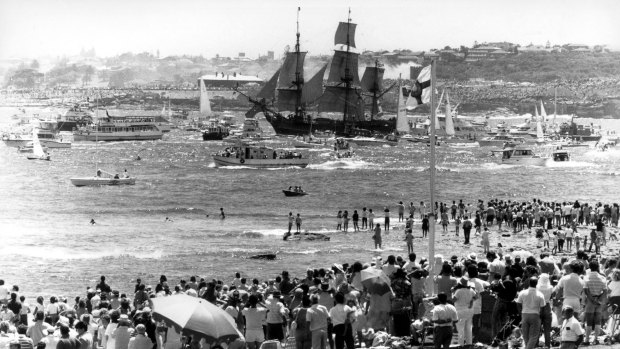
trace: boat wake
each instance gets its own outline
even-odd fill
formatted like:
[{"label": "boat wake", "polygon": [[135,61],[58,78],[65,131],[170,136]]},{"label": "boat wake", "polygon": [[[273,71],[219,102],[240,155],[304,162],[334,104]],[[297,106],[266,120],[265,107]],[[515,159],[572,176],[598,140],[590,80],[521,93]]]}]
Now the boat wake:
[{"label": "boat wake", "polygon": [[308,168],[320,170],[350,169],[352,170],[359,169],[366,169],[375,168],[378,166],[361,160],[347,159],[330,160],[320,164],[312,164],[308,166]]}]

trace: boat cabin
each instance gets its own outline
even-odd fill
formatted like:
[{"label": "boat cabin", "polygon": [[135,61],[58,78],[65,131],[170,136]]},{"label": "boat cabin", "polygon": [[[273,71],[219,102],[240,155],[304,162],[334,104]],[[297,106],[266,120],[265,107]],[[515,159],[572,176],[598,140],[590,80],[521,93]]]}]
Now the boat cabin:
[{"label": "boat cabin", "polygon": [[553,152],[552,156],[554,161],[561,162],[568,161],[570,160],[570,156],[567,150],[557,150]]},{"label": "boat cabin", "polygon": [[524,148],[508,148],[503,150],[502,159],[509,159],[512,157],[534,157],[535,155],[532,149]]}]

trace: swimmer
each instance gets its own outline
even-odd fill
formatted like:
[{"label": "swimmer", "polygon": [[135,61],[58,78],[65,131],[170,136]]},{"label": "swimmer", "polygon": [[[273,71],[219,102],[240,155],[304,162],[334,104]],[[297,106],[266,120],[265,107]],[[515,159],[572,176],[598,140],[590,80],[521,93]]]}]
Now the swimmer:
[{"label": "swimmer", "polygon": [[92,225],[95,225],[96,223],[94,219],[91,219],[89,223]]},{"label": "swimmer", "polygon": [[140,161],[141,159],[142,158],[138,155],[136,158],[137,161]]},{"label": "swimmer", "polygon": [[173,220],[168,217],[166,217],[165,220],[165,222],[173,222]]},{"label": "swimmer", "polygon": [[225,219],[225,214],[223,208],[220,208],[220,217],[222,220]]}]

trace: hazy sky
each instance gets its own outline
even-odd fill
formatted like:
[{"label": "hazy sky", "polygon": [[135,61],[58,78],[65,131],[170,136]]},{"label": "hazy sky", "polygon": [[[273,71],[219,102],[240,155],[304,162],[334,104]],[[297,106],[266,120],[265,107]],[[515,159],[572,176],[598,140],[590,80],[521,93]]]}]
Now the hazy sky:
[{"label": "hazy sky", "polygon": [[79,53],[80,49],[94,47],[99,56],[109,56],[129,51],[154,53],[158,48],[162,56],[178,54],[237,56],[240,51],[253,58],[271,49],[279,56],[287,45],[294,46],[297,7],[301,6],[300,21],[302,48],[312,54],[331,53],[335,29],[339,21],[346,21],[349,6],[353,21],[358,24],[356,40],[359,50],[400,49],[425,50],[447,46],[472,45],[474,41],[507,41],[525,45],[530,43],[543,44],[548,40],[553,44],[575,43],[604,44],[615,50],[620,49],[620,0],[614,0],[393,0],[306,0],[220,0],[0,0],[0,58],[71,55]]}]

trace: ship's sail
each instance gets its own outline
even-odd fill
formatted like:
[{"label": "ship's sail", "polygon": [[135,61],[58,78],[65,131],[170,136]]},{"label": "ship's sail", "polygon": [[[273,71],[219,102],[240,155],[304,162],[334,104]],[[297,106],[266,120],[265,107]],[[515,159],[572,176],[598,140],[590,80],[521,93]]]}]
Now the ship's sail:
[{"label": "ship's sail", "polygon": [[538,120],[537,123],[537,129],[536,127],[537,133],[537,141],[542,142],[540,141],[544,141],[544,135],[542,127],[540,120]]},{"label": "ship's sail", "polygon": [[381,67],[376,66],[372,67],[366,67],[361,81],[361,87],[363,91],[373,93],[377,93],[381,92],[383,85],[383,77],[385,69]]},{"label": "ship's sail", "polygon": [[33,138],[32,142],[33,146],[33,154],[38,157],[42,158],[46,155],[43,149],[39,140],[38,134],[35,127],[34,129],[33,127]]},{"label": "ship's sail", "polygon": [[541,108],[540,110],[542,118],[542,122],[544,123],[546,122],[547,114],[545,110],[544,105],[541,99]]},{"label": "ship's sail", "polygon": [[454,136],[455,132],[454,125],[452,117],[452,109],[450,103],[449,96],[446,92],[446,97],[445,118],[445,129],[446,135],[450,136]]},{"label": "ship's sail", "polygon": [[315,102],[320,98],[323,93],[323,79],[328,65],[325,65],[309,80],[304,84],[302,92],[302,104],[311,104]]},{"label": "ship's sail", "polygon": [[355,36],[356,24],[349,22],[340,22],[336,31],[334,42],[334,45],[347,45],[354,48],[356,47],[355,40]]},{"label": "ship's sail", "polygon": [[297,105],[300,101],[302,90],[302,86],[297,84],[299,83],[303,84],[303,65],[306,53],[307,52],[289,52],[286,56],[284,63],[280,69],[277,85],[277,96],[276,107],[281,111],[285,110],[292,111],[296,110]]},{"label": "ship's sail", "polygon": [[342,86],[326,86],[325,90],[321,98],[319,108],[319,112],[345,112],[345,105],[348,114],[354,114],[363,113],[363,107],[358,111],[363,103],[356,92],[357,91],[350,89],[348,92],[346,87]]},{"label": "ship's sail", "polygon": [[371,117],[377,115],[380,111],[379,98],[381,93],[383,89],[383,77],[385,69],[379,66],[378,61],[374,67],[366,67],[361,81],[361,85],[362,91],[372,94],[371,107]]},{"label": "ship's sail", "polygon": [[327,82],[330,83],[339,84],[345,82],[345,79],[349,78],[351,85],[359,86],[360,82],[358,72],[358,54],[351,52],[336,50],[333,57]]},{"label": "ship's sail", "polygon": [[274,99],[275,95],[275,91],[278,81],[280,70],[279,70],[274,73],[274,74],[261,90],[259,92],[256,97],[259,99],[271,100]]},{"label": "ship's sail", "polygon": [[405,101],[404,92],[402,88],[402,81],[399,81],[397,111],[396,130],[399,132],[409,132],[409,126],[407,118],[406,108]]}]

